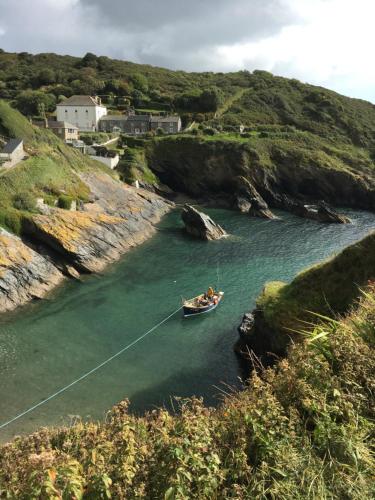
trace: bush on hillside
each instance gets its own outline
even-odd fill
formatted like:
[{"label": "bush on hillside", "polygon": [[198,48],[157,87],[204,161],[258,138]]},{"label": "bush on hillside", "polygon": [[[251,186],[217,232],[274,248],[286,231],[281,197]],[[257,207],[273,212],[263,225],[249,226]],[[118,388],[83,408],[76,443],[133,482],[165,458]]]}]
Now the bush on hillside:
[{"label": "bush on hillside", "polygon": [[15,209],[31,212],[35,211],[36,205],[36,200],[34,196],[30,193],[28,192],[24,192],[16,195],[13,200],[13,205]]},{"label": "bush on hillside", "polygon": [[52,94],[45,93],[40,91],[26,90],[18,94],[16,101],[16,107],[19,111],[25,115],[30,116],[43,116],[45,112],[49,112],[54,111],[56,104],[56,97]]},{"label": "bush on hillside", "polygon": [[58,207],[63,209],[70,210],[72,205],[73,199],[71,196],[65,195],[60,195],[58,198]]}]

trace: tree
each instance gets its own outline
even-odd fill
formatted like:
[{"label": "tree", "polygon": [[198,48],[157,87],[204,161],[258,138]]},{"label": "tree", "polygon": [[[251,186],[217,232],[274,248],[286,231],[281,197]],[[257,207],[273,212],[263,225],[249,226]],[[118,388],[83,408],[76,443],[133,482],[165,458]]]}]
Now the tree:
[{"label": "tree", "polygon": [[79,65],[82,67],[88,67],[97,68],[98,64],[98,57],[94,54],[89,52],[85,54],[85,55],[81,60]]},{"label": "tree", "polygon": [[131,80],[135,89],[136,89],[143,93],[148,91],[148,82],[147,78],[143,75],[139,73],[136,73],[131,76]]},{"label": "tree", "polygon": [[26,90],[20,93],[17,97],[16,102],[16,106],[19,111],[24,114],[30,116],[39,116],[43,115],[45,111],[54,111],[56,104],[56,97],[52,94],[50,94],[39,91]]},{"label": "tree", "polygon": [[223,93],[220,89],[216,87],[212,87],[212,88],[204,90],[201,94],[199,99],[200,103],[200,110],[208,112],[215,112],[220,106],[224,102],[224,97]]},{"label": "tree", "polygon": [[56,82],[56,75],[54,71],[52,69],[48,68],[44,68],[39,71],[35,77],[33,82],[35,87],[39,87],[44,85],[48,85],[52,84]]}]

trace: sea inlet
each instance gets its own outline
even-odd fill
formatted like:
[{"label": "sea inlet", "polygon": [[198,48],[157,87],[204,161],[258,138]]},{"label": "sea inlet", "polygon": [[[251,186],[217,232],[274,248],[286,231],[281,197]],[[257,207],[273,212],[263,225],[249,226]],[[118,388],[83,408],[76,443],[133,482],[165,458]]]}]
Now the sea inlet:
[{"label": "sea inlet", "polygon": [[0,424],[39,402],[102,362],[148,330],[180,306],[182,297],[193,297],[211,285],[225,291],[225,299],[213,313],[184,320],[181,311],[126,352],[67,391],[19,419],[0,431],[0,442],[7,441],[17,434],[30,433],[43,426],[68,424],[78,417],[85,419],[104,419],[106,413],[115,403],[128,397],[131,401],[130,410],[138,414],[162,405],[172,409],[176,404],[173,397],[200,396],[209,405],[218,405],[223,393],[240,388],[243,372],[233,349],[237,336],[236,329],[244,313],[252,309],[264,284],[271,280],[291,280],[299,271],[357,241],[375,227],[375,213],[344,210],[354,223],[346,225],[323,224],[278,211],[280,219],[269,221],[226,210],[204,210],[229,233],[230,237],[214,242],[198,241],[184,235],[178,210],[164,217],[154,237],[130,252],[101,275],[85,277],[82,282],[69,281],[46,300],[31,304],[0,318]]}]

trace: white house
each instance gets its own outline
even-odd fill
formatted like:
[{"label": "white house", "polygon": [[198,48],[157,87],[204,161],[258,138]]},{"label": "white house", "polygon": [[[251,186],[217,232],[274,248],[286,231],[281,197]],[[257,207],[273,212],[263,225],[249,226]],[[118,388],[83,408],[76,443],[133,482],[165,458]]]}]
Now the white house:
[{"label": "white house", "polygon": [[10,139],[0,151],[0,164],[7,167],[13,166],[15,165],[24,158],[25,154],[23,147],[23,140],[15,138],[14,139]]},{"label": "white house", "polygon": [[91,155],[90,153],[89,157],[93,159],[98,161],[102,163],[111,169],[113,169],[118,165],[119,161],[119,156],[117,153],[115,156],[111,157],[107,157],[95,155]]},{"label": "white house", "polygon": [[83,95],[75,95],[66,99],[57,105],[57,121],[66,122],[73,124],[81,131],[97,131],[100,118],[107,114],[107,108],[101,104],[100,98]]}]

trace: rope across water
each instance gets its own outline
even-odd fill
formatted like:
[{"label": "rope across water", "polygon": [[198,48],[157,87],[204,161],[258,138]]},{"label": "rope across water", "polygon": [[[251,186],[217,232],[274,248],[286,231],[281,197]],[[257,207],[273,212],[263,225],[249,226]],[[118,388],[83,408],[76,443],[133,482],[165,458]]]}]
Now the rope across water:
[{"label": "rope across water", "polygon": [[70,388],[86,378],[116,358],[135,345],[158,328],[167,321],[179,311],[183,308],[181,306],[169,315],[146,332],[116,353],[95,367],[67,385],[57,391],[49,396],[45,399],[36,404],[4,423],[0,425],[0,430],[6,427],[15,421],[19,419],[58,396]]}]

